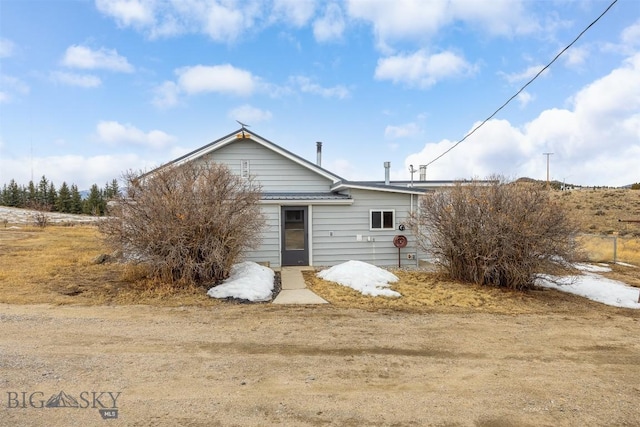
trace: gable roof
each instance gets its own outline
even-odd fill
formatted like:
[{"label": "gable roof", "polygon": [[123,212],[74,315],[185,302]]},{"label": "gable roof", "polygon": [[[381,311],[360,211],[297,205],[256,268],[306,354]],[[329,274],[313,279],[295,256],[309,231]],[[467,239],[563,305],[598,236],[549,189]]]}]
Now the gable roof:
[{"label": "gable roof", "polygon": [[222,148],[238,140],[243,140],[248,139],[261,145],[266,148],[275,152],[309,170],[319,175],[332,181],[333,184],[330,190],[334,193],[349,189],[360,189],[395,193],[414,194],[424,194],[430,190],[408,186],[387,184],[376,181],[349,181],[293,153],[261,136],[242,127],[235,131],[204,146],[190,152],[182,156],[143,175],[150,175],[156,170],[171,165],[179,165],[192,161]]},{"label": "gable roof", "polygon": [[269,149],[325,178],[331,180],[334,184],[344,180],[339,176],[315,164],[258,135],[243,128],[241,128],[229,134],[204,146],[182,156],[168,163],[167,165],[179,165],[191,161],[220,149],[238,140],[249,139]]}]

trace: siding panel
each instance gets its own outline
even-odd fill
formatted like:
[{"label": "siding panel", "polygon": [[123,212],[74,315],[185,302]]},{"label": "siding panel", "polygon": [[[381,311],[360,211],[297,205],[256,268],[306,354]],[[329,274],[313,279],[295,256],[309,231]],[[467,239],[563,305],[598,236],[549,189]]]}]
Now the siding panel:
[{"label": "siding panel", "polygon": [[279,236],[280,212],[279,206],[262,206],[261,208],[266,217],[266,226],[262,235],[262,242],[258,249],[252,251],[248,251],[245,255],[244,260],[260,263],[269,263],[269,267],[280,267],[280,240]]},{"label": "siding panel", "polygon": [[250,175],[255,176],[256,180],[262,187],[262,192],[312,192],[317,191],[324,192],[329,191],[332,181],[283,156],[251,140],[238,140],[213,152],[210,158],[215,162],[227,164],[235,174],[241,175],[241,163],[244,159],[249,161]]},{"label": "siding panel", "polygon": [[[394,235],[403,234],[408,238],[409,243],[406,248],[401,250],[401,266],[416,266],[416,260],[407,260],[407,254],[411,253],[415,255],[417,251],[414,238],[408,230],[401,232],[397,229],[400,223],[404,223],[411,208],[411,195],[364,190],[351,190],[351,194],[354,199],[353,206],[314,206],[313,227],[314,258],[313,263],[317,266],[329,266],[350,260],[359,260],[381,266],[398,266],[398,250],[393,244]],[[395,230],[369,230],[369,217],[371,209],[395,209]],[[414,209],[417,205],[417,197],[413,196]],[[357,241],[357,235],[361,235],[363,240]]]}]

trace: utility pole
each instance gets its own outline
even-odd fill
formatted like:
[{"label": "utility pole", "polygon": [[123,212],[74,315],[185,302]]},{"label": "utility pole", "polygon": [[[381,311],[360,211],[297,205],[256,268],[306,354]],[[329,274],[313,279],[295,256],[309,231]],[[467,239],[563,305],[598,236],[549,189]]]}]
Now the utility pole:
[{"label": "utility pole", "polygon": [[550,180],[549,167],[550,155],[551,155],[555,154],[551,152],[547,152],[542,154],[545,155],[547,159],[547,175],[546,179],[547,183],[547,189],[551,188],[550,187]]}]

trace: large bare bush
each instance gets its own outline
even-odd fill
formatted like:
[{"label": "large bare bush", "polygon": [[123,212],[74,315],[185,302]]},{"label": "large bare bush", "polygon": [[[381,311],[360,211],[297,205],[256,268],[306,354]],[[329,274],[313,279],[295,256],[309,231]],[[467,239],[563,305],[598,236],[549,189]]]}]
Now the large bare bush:
[{"label": "large bare bush", "polygon": [[419,210],[411,217],[410,226],[416,236],[421,249],[432,254],[439,265],[452,279],[487,285],[523,290],[532,287],[538,274],[550,272],[560,264],[573,261],[577,255],[576,228],[563,208],[552,201],[543,185],[528,183],[509,183],[500,177],[493,177],[489,182],[468,182],[424,196],[419,203]]},{"label": "large bare bush", "polygon": [[110,218],[100,223],[100,228],[111,247],[121,251],[129,258],[145,264],[153,277],[175,284],[211,284],[228,277],[232,265],[237,262],[243,251],[257,247],[265,221],[259,206],[260,188],[250,179],[244,179],[232,173],[225,165],[204,161],[175,166],[170,165],[143,176],[130,172],[124,175],[125,191],[116,200],[109,209]]}]

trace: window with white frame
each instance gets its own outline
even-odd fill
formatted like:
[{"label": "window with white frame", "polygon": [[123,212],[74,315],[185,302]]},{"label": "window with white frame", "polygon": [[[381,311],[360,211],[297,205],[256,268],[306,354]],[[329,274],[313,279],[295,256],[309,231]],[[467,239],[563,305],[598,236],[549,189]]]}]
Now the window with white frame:
[{"label": "window with white frame", "polygon": [[249,160],[241,160],[241,168],[240,174],[241,178],[243,178],[248,179],[250,174],[250,164]]},{"label": "window with white frame", "polygon": [[370,230],[391,230],[395,229],[395,210],[370,210]]}]

